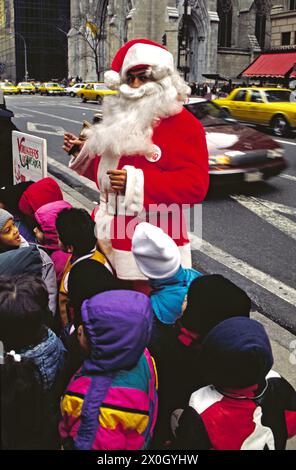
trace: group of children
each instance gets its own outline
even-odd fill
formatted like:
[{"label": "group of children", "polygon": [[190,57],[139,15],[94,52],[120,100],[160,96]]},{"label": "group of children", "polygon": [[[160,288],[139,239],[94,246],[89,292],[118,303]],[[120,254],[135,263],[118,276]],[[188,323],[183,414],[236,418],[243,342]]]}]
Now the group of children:
[{"label": "group of children", "polygon": [[138,266],[149,282],[149,295],[131,289],[129,284],[118,279],[108,259],[98,248],[93,220],[86,211],[72,207],[63,198],[61,190],[52,178],[35,181],[0,190],[0,340],[4,346],[4,356],[0,364],[1,402],[1,448],[6,449],[54,449],[103,450],[182,449],[203,450],[284,449],[288,438],[296,435],[296,392],[288,382],[272,370],[273,358],[269,339],[262,325],[250,318],[251,300],[244,291],[222,275],[205,275],[193,269],[184,269],[181,265],[179,250],[174,241],[159,228],[145,222],[137,224],[132,241],[132,250]]}]

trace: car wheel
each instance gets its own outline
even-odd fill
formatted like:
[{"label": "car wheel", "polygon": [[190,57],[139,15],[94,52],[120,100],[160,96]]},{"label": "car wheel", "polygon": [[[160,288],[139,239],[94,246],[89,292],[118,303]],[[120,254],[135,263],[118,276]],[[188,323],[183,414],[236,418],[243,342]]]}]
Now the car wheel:
[{"label": "car wheel", "polygon": [[74,92],[70,92],[70,97],[74,97],[75,95],[75,93]]},{"label": "car wheel", "polygon": [[98,104],[102,104],[102,97],[98,95],[96,96],[96,100]]},{"label": "car wheel", "polygon": [[280,115],[278,115],[274,117],[271,122],[271,126],[274,134],[275,135],[280,137],[285,136],[288,134],[290,128],[288,123],[284,116]]}]

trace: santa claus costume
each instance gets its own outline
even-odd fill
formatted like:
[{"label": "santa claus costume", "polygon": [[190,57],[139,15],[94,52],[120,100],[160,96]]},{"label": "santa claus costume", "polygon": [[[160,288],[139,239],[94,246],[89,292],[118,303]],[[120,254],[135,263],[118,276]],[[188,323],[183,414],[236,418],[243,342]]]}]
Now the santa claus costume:
[{"label": "santa claus costume", "polygon": [[[159,226],[172,237],[180,249],[182,266],[187,268],[191,266],[191,252],[182,211],[182,205],[194,205],[202,202],[207,192],[209,180],[208,173],[208,153],[203,127],[195,117],[182,107],[189,92],[189,88],[174,69],[173,56],[167,49],[149,40],[135,39],[127,43],[119,49],[112,63],[111,70],[105,73],[105,83],[112,89],[119,89],[119,94],[104,98],[103,121],[88,130],[88,138],[77,158],[72,158],[69,165],[72,169],[96,182],[100,191],[100,204],[95,216],[98,237],[119,278],[132,280],[145,279],[137,267],[131,251],[131,241],[134,229],[137,223],[144,220]],[[126,169],[127,175],[125,194],[113,193],[107,170]],[[138,88],[132,88],[127,83],[127,72],[144,66],[150,80]]]}]

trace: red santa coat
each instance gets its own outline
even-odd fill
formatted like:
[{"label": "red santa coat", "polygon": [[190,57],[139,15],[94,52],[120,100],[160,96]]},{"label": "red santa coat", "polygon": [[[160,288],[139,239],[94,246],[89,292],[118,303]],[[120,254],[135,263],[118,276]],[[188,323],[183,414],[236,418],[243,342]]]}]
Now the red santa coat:
[{"label": "red santa coat", "polygon": [[[113,265],[120,279],[145,279],[138,269],[131,251],[131,239],[135,225],[140,221],[145,220],[159,226],[173,238],[181,252],[182,267],[191,267],[191,258],[190,247],[182,212],[182,205],[194,205],[202,202],[207,192],[209,183],[208,164],[208,153],[204,130],[199,121],[184,108],[180,113],[160,120],[154,129],[152,139],[155,146],[155,156],[149,158],[142,155],[124,156],[117,160],[100,156],[85,160],[81,159],[79,155],[70,162],[70,167],[79,173],[96,182],[100,191],[100,205],[95,217],[97,227],[99,231],[98,238],[101,239],[100,233],[110,233],[107,237],[110,243],[104,245],[106,253]],[[119,199],[111,190],[109,178],[106,174],[107,169],[127,169],[127,181],[125,194]],[[161,219],[165,212],[168,218]],[[146,219],[143,215],[143,208],[146,213]]]}]

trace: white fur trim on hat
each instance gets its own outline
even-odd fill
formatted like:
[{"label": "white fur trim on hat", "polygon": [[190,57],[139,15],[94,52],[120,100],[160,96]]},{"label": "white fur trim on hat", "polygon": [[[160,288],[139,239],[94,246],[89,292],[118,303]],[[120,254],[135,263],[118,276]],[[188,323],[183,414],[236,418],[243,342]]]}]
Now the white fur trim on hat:
[{"label": "white fur trim on hat", "polygon": [[121,77],[125,79],[127,71],[139,65],[147,65],[153,68],[158,66],[162,69],[170,72],[174,72],[174,66],[173,55],[167,50],[161,47],[150,44],[141,43],[137,43],[130,47],[126,54],[122,65],[121,72]]},{"label": "white fur trim on hat", "polygon": [[175,242],[160,228],[148,223],[144,222],[136,226],[132,242],[132,251],[138,266],[142,273],[147,277],[151,279],[162,279],[169,278],[175,275],[181,266],[181,259],[180,252]]},{"label": "white fur trim on hat", "polygon": [[108,88],[114,90],[118,89],[121,83],[121,80],[120,75],[118,72],[111,70],[104,72],[104,82]]}]

